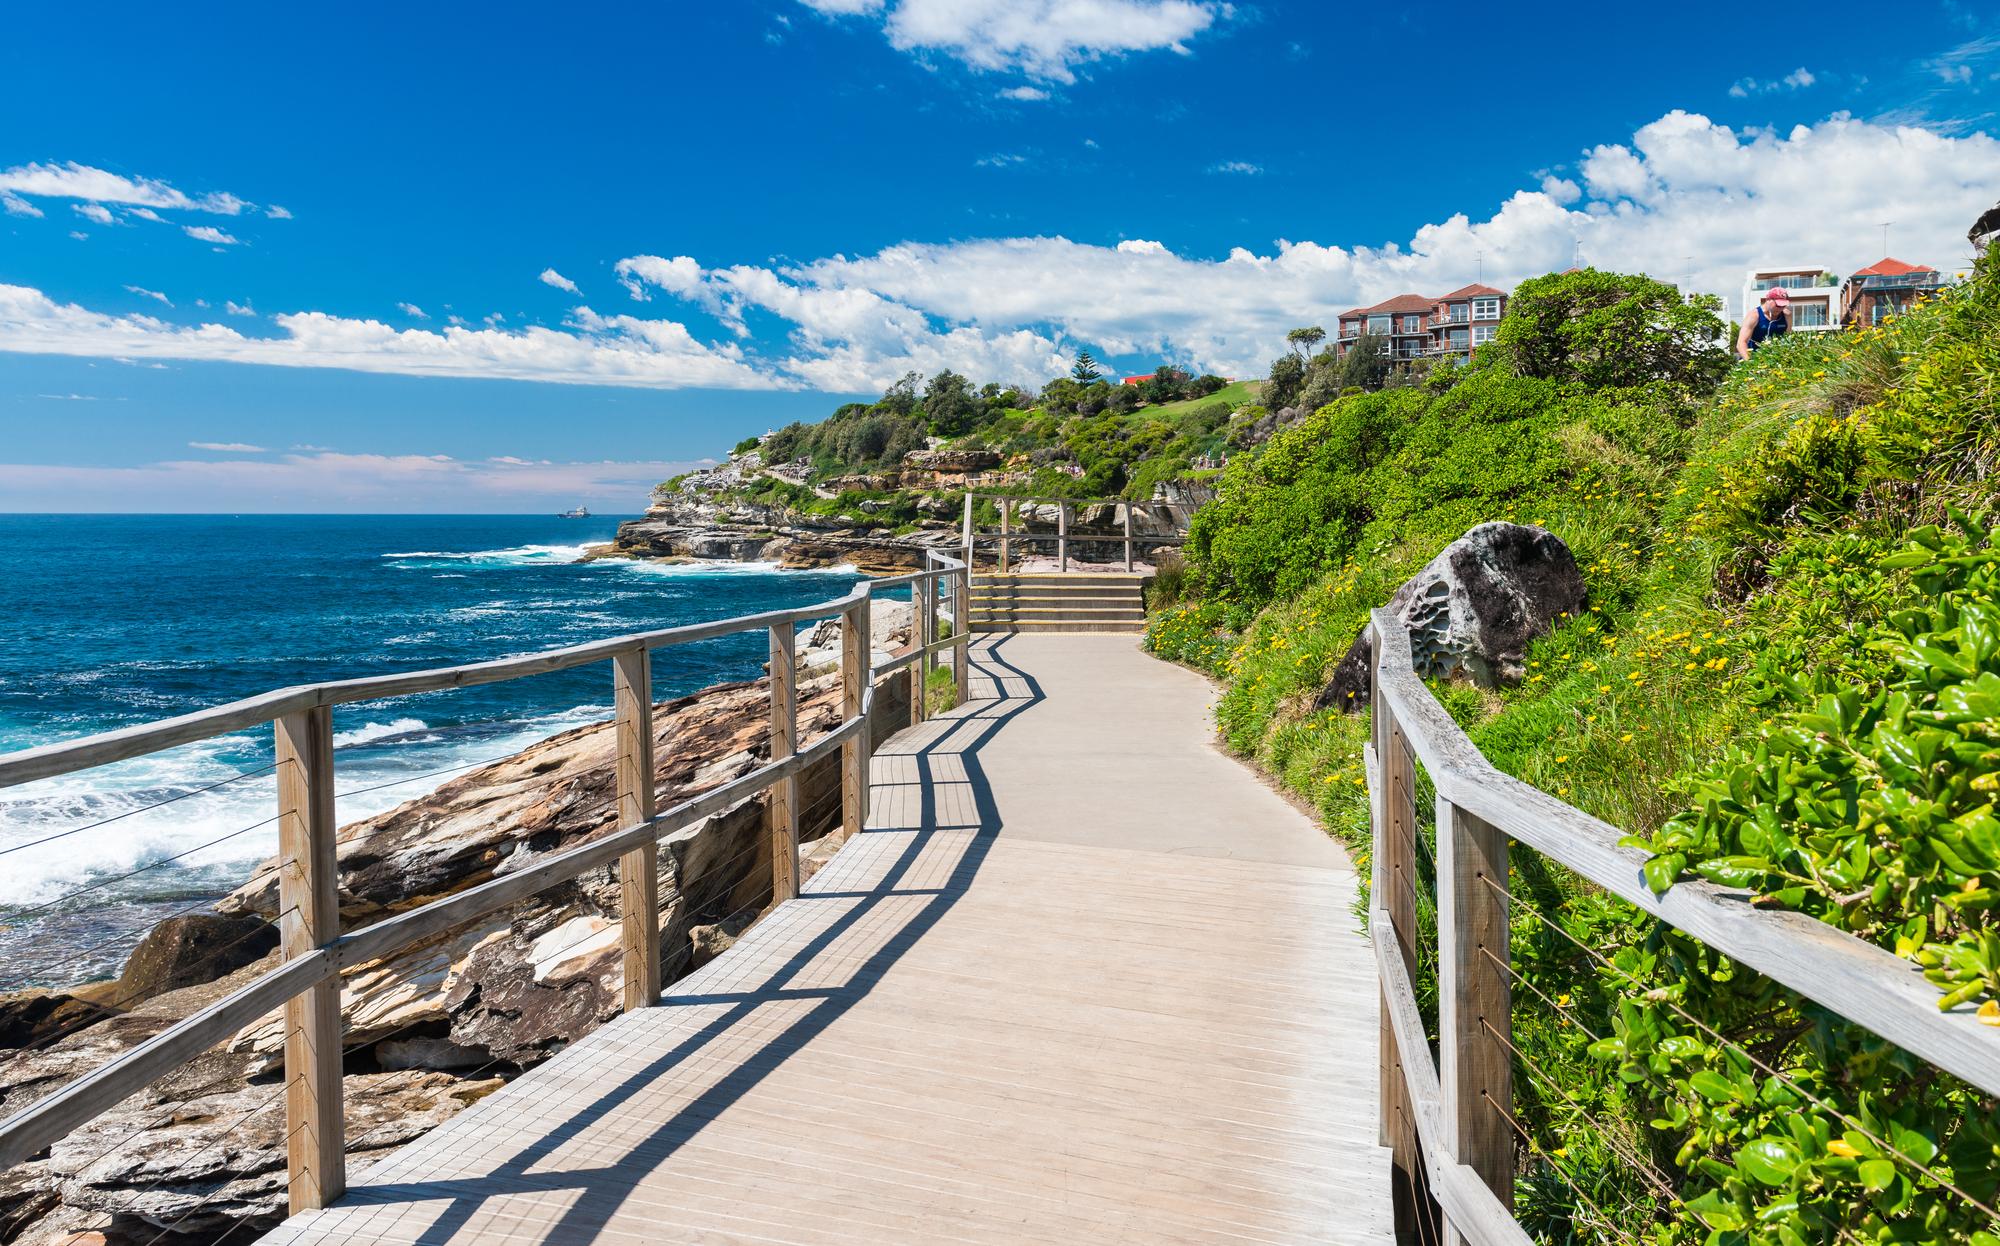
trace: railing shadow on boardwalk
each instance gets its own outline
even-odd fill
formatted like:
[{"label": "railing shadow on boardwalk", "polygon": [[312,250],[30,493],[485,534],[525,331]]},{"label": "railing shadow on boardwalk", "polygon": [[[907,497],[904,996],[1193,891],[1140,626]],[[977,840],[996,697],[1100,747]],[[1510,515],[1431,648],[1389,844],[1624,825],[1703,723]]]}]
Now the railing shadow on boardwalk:
[{"label": "railing shadow on boardwalk", "polygon": [[[402,1202],[451,1203],[413,1243],[442,1246],[466,1226],[487,1198],[533,1190],[576,1190],[578,1194],[558,1220],[535,1231],[543,1240],[582,1241],[603,1227],[629,1194],[707,1122],[735,1102],[866,996],[870,988],[966,893],[1002,827],[997,801],[978,764],[979,749],[1013,719],[1045,698],[1038,681],[1000,654],[1007,637],[971,648],[974,675],[991,681],[995,696],[946,721],[950,724],[913,752],[895,754],[913,759],[920,793],[916,826],[870,826],[861,835],[908,834],[909,839],[875,884],[862,891],[806,891],[790,905],[854,899],[856,904],[797,950],[757,990],[664,996],[657,1008],[727,1005],[729,1009],[578,1109],[487,1175],[474,1178],[368,1184],[365,1175],[344,1201],[375,1206]],[[627,1154],[644,1156],[643,1163],[554,1172],[529,1171],[600,1121],[639,1090],[726,1036],[764,1004],[815,999],[818,1004],[762,1044],[759,1050],[631,1145]],[[845,933],[858,927],[885,899],[928,896],[930,900],[908,918],[837,987],[791,988],[785,986]],[[972,826],[941,824],[938,817],[936,759],[957,757],[977,818]],[[911,890],[897,889],[926,849],[947,833],[964,835],[962,851],[942,885]]]}]

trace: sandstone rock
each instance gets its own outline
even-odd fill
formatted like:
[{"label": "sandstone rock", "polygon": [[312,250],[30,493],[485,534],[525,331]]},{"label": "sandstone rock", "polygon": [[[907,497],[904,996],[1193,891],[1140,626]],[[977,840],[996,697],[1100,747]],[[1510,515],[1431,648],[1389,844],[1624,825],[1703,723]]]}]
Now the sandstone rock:
[{"label": "sandstone rock", "polygon": [[928,449],[911,451],[905,454],[902,462],[904,469],[950,475],[961,475],[989,470],[999,466],[1002,460],[999,453],[989,450],[965,449]]},{"label": "sandstone rock", "polygon": [[[1414,668],[1424,677],[1462,675],[1487,688],[1518,682],[1524,674],[1523,661],[1528,641],[1547,632],[1560,615],[1579,613],[1585,606],[1585,586],[1573,556],[1560,539],[1538,527],[1506,523],[1479,524],[1449,546],[1393,594],[1386,606],[1410,629]],[[1364,628],[1317,699],[1317,707],[1356,711],[1367,703],[1372,689]]]},{"label": "sandstone rock", "polygon": [[175,915],[156,924],[133,949],[118,980],[116,997],[128,1002],[215,980],[244,965],[255,962],[278,945],[278,929],[268,921],[252,915],[197,914]]},{"label": "sandstone rock", "polygon": [[69,993],[29,990],[0,997],[0,1049],[15,1049],[39,1044],[56,1035],[69,1033],[111,1015],[109,1011]]}]

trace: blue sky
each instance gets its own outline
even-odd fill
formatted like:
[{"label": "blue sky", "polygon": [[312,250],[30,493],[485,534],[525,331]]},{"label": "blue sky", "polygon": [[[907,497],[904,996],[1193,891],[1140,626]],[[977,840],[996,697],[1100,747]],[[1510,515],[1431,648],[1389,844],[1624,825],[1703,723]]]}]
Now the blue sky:
[{"label": "blue sky", "polygon": [[1748,262],[1798,259],[1846,270],[1890,254],[1962,266],[1965,225],[2000,196],[2000,18],[1988,4],[1748,6],[1676,19],[1626,6],[1535,7],[1532,18],[1456,7],[1105,0],[743,0],[721,5],[383,7],[372,14],[217,5],[196,21],[156,6],[17,6],[0,54],[0,510],[541,510],[557,502],[632,511],[652,480],[786,419],[815,418],[911,369],[1035,383],[1085,348],[1135,371],[1166,360],[1240,376],[1262,371],[1289,327],[1406,290],[1435,293],[1481,278],[1499,285],[1576,261],[1648,271],[1734,296]]}]

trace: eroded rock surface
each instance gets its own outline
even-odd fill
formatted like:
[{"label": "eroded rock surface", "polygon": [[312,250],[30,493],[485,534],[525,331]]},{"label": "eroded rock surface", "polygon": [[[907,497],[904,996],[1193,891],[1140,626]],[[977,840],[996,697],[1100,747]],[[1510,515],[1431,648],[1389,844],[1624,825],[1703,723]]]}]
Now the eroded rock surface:
[{"label": "eroded rock surface", "polygon": [[[1572,552],[1558,537],[1536,526],[1489,522],[1475,527],[1450,545],[1392,595],[1386,606],[1410,631],[1413,666],[1424,677],[1460,675],[1487,689],[1520,682],[1527,643],[1550,630],[1557,619],[1583,611],[1587,594]],[[1356,711],[1366,705],[1372,692],[1365,627],[1317,699],[1317,707]]]}]

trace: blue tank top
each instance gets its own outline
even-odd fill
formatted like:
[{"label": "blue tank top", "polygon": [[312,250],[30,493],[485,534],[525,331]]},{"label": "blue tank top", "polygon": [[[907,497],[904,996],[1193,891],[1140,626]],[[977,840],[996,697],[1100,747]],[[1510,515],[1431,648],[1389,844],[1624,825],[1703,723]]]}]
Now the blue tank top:
[{"label": "blue tank top", "polygon": [[1761,305],[1756,308],[1756,323],[1753,327],[1750,340],[1751,350],[1755,349],[1769,339],[1784,335],[1788,332],[1789,326],[1788,314],[1782,313],[1774,319],[1767,316]]}]

